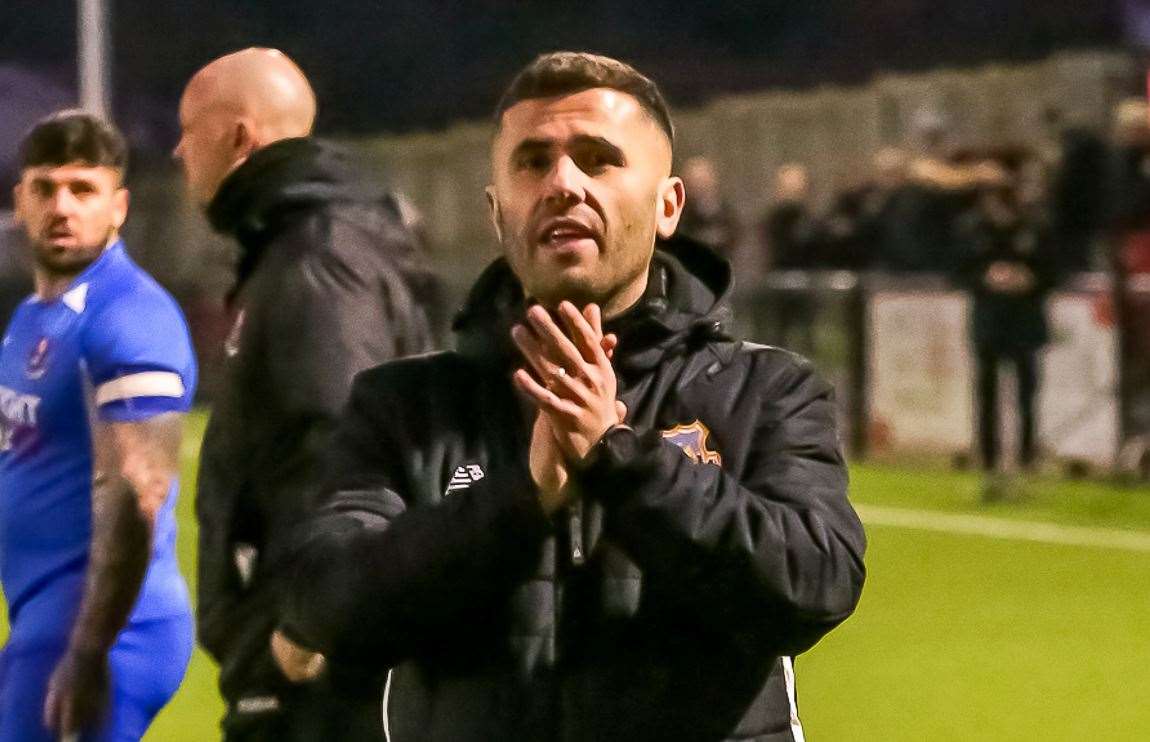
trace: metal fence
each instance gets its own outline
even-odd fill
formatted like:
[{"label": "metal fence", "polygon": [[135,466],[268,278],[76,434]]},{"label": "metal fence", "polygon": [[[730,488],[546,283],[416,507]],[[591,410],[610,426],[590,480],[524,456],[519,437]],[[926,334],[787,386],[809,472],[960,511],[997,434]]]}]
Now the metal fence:
[{"label": "metal fence", "polygon": [[[941,277],[839,272],[776,272],[737,294],[738,331],[755,341],[782,346],[810,357],[837,390],[845,442],[855,458],[887,453],[937,453],[971,461],[974,437],[973,356],[969,342],[968,298]],[[1088,273],[1071,276],[1047,301],[1052,340],[1040,355],[1042,386],[1039,397],[1039,443],[1046,460],[1071,466],[1088,465],[1098,469],[1146,467],[1150,436],[1150,275],[1126,280],[1122,294],[1108,274]],[[1015,420],[1010,394],[1004,394],[1002,421],[1008,443]]]}]

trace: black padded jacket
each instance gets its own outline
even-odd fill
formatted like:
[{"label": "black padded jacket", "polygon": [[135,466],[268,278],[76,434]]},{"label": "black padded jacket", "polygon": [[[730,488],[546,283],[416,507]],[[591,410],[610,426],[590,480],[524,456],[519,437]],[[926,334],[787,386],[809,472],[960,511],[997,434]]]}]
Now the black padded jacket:
[{"label": "black padded jacket", "polygon": [[727,338],[729,267],[707,250],[682,243],[657,250],[644,298],[606,328],[621,339],[613,361],[630,424],[607,433],[573,477],[583,495],[576,505],[550,519],[543,514],[528,469],[531,412],[515,394],[509,377],[517,361],[507,329],[524,311],[522,289],[502,260],[481,277],[459,322],[460,350],[394,362],[361,374],[332,447],[326,501],[300,537],[283,629],[296,640],[330,655],[393,668],[385,704],[391,740],[790,740],[802,737],[795,706],[792,659],[852,613],[864,584],[864,531],[847,498],[847,475],[837,438],[832,390],[795,354]]},{"label": "black padded jacket", "polygon": [[215,399],[201,454],[196,503],[199,530],[197,623],[200,642],[220,664],[220,687],[231,706],[245,698],[272,698],[288,684],[270,660],[269,634],[277,622],[279,564],[294,528],[311,512],[319,495],[322,459],[356,373],[393,358],[431,348],[428,322],[420,302],[420,290],[427,280],[412,238],[389,196],[361,176],[345,151],[313,139],[287,139],[259,150],[225,180],[208,210],[213,226],[239,242],[238,282],[232,301],[237,317],[225,347],[224,380]]}]

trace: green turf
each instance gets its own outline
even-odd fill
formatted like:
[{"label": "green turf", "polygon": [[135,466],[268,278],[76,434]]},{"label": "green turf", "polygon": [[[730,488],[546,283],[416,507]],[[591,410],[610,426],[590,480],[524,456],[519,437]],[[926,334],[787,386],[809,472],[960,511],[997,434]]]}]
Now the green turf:
[{"label": "green turf", "polygon": [[1095,481],[1068,481],[1045,476],[1020,481],[1014,490],[1015,498],[983,507],[979,502],[981,479],[976,473],[950,471],[937,468],[910,469],[887,465],[852,466],[852,497],[856,502],[952,512],[972,512],[1006,518],[1031,520],[1074,525],[1150,531],[1150,490]]},{"label": "green turf", "polygon": [[[216,689],[216,666],[204,652],[197,647],[186,676],[178,693],[157,718],[145,738],[149,742],[208,742],[219,738],[218,723],[225,709]],[[179,527],[178,547],[180,561],[194,597],[197,529],[194,513],[194,497],[199,447],[206,421],[206,414],[198,413],[190,416],[183,446],[181,484],[181,497],[178,503]]]},{"label": "green turf", "polygon": [[[869,528],[868,581],[858,613],[797,662],[800,709],[808,739],[816,741],[1023,740],[1150,740],[1150,554],[1107,549],[1050,545],[874,526]],[[974,474],[869,465],[852,467],[852,497],[858,502],[950,512],[976,512],[999,517],[1150,532],[1150,492],[1094,483],[1040,479],[1024,488],[1021,500],[985,507],[978,505],[978,479]],[[217,739],[217,721],[223,709],[215,693],[215,666],[198,651],[180,693],[162,713],[146,739],[155,742],[201,742]],[[180,555],[190,579],[194,579],[195,522],[192,513],[196,451],[203,424],[203,415],[194,415],[189,426],[180,507]]]},{"label": "green turf", "polygon": [[858,612],[797,663],[800,710],[812,740],[1142,740],[1150,736],[1150,570],[1146,554],[1055,546],[873,527],[868,557],[869,579]]}]

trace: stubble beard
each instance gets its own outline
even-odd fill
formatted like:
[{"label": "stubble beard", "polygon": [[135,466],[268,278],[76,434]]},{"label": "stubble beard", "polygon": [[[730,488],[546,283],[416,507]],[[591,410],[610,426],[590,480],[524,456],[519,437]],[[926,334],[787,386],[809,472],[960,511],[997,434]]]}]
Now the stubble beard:
[{"label": "stubble beard", "polygon": [[[509,260],[528,297],[554,309],[564,299],[580,307],[601,301],[603,292],[596,284],[595,266],[579,266],[573,270],[546,256],[540,254],[541,248],[524,240],[520,242],[517,260]],[[505,254],[510,256],[512,252],[505,249]]]},{"label": "stubble beard", "polygon": [[62,248],[49,244],[38,242],[34,244],[34,255],[37,268],[49,278],[58,279],[74,277],[82,272],[99,258],[109,243],[114,232],[110,227],[103,239],[96,243],[76,247]]},{"label": "stubble beard", "polygon": [[620,314],[637,300],[645,288],[650,266],[649,255],[645,260],[625,263],[614,267],[619,276],[608,275],[612,268],[601,254],[598,266],[587,266],[575,275],[568,274],[560,267],[546,268],[537,252],[537,248],[521,238],[517,252],[508,249],[505,236],[504,252],[513,271],[519,279],[527,296],[550,308],[554,308],[565,299],[581,309],[589,304],[597,304],[603,311],[605,317]]}]

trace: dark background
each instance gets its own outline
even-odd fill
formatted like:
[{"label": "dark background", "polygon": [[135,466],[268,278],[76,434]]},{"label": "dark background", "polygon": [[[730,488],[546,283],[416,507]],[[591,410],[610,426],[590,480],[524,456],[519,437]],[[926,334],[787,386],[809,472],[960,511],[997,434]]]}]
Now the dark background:
[{"label": "dark background", "polygon": [[[707,2],[590,0],[577,2],[378,0],[198,0],[194,2],[110,0],[116,114],[155,129],[157,147],[173,136],[176,104],[182,86],[194,71],[217,55],[250,45],[276,46],[295,58],[312,79],[321,99],[320,130],[328,134],[357,134],[441,127],[454,120],[486,115],[511,74],[537,53],[564,47],[597,51],[626,58],[660,81],[674,105],[688,105],[724,93],[772,87],[861,82],[877,72],[1037,58],[1061,49],[1118,44],[1122,38],[1123,5],[1115,0],[841,0],[711,0]],[[75,0],[10,0],[0,5],[0,65],[16,65],[66,88],[75,84]]]}]

